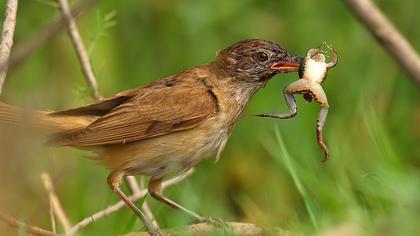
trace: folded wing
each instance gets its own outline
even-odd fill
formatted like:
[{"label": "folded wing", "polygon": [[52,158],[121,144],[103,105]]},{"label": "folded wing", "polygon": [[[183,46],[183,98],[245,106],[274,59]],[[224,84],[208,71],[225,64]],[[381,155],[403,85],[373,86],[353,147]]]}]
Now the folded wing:
[{"label": "folded wing", "polygon": [[126,143],[145,139],[183,130],[190,129],[197,126],[216,113],[218,108],[217,99],[211,91],[211,87],[207,86],[206,78],[201,78],[191,75],[181,80],[176,77],[169,77],[156,82],[141,88],[125,92],[99,103],[84,107],[78,108],[56,113],[51,115],[100,115],[100,117],[84,129],[69,133],[58,133],[52,136],[48,143],[52,145],[83,147],[108,145]]}]

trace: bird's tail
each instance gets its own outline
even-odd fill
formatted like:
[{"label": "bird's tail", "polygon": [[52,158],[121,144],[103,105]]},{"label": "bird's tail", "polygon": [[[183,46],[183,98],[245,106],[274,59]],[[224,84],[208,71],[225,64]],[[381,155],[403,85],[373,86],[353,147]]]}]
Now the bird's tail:
[{"label": "bird's tail", "polygon": [[32,110],[18,107],[7,104],[3,102],[0,102],[0,124],[2,123],[7,125],[28,127],[32,128],[41,129],[49,134],[59,132],[70,132],[84,128],[92,122],[92,118],[80,116],[56,115],[52,115],[52,113],[44,111]]}]

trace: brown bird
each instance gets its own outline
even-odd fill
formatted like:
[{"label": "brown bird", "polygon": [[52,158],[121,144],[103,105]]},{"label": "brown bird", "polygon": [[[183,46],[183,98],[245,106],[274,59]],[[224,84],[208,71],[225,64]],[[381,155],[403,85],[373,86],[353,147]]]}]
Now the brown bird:
[{"label": "brown bird", "polygon": [[[32,111],[31,126],[40,126],[50,131],[48,145],[66,146],[98,152],[100,162],[109,168],[111,172],[108,177],[108,183],[111,188],[141,219],[150,233],[154,235],[161,235],[159,229],[151,224],[142,211],[135,206],[119,188],[125,175],[142,175],[151,177],[148,188],[150,195],[156,199],[191,216],[200,222],[212,221],[212,218],[205,218],[181,206],[163,195],[161,186],[163,178],[180,173],[189,169],[205,158],[213,155],[219,157],[235,125],[254,94],[265,85],[276,74],[282,72],[297,72],[302,61],[301,57],[291,55],[283,48],[269,41],[256,39],[251,39],[238,42],[219,52],[214,61],[187,70],[175,75],[163,78],[148,85],[123,92],[93,104],[64,111],[54,112]],[[11,123],[18,123],[22,109],[0,102],[0,121]]]}]

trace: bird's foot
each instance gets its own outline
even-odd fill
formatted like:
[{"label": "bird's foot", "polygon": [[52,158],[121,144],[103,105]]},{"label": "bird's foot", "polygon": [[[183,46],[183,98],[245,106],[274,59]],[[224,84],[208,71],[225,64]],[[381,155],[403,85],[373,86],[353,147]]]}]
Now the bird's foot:
[{"label": "bird's foot", "polygon": [[163,230],[162,232],[160,228],[152,224],[146,226],[147,232],[152,236],[166,236],[168,235],[163,232]]}]

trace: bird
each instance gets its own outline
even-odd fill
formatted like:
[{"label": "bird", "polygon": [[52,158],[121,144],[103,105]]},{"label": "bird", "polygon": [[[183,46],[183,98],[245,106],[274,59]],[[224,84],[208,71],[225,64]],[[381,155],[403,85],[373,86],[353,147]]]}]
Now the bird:
[{"label": "bird", "polygon": [[28,123],[32,126],[40,127],[47,131],[47,146],[64,146],[91,151],[98,154],[97,160],[110,170],[107,180],[110,187],[143,222],[150,235],[162,235],[160,229],[151,223],[144,213],[134,205],[120,187],[124,176],[149,176],[148,192],[155,199],[189,215],[199,222],[214,222],[214,218],[203,217],[171,200],[164,195],[162,189],[162,182],[164,178],[182,173],[192,168],[202,160],[209,157],[219,158],[236,124],[255,93],[266,85],[269,80],[278,73],[298,72],[303,57],[290,54],[286,49],[271,41],[260,39],[248,39],[237,42],[218,52],[214,60],[209,63],[190,68],[172,76],[165,77],[144,86],[124,91],[89,105],[56,112],[39,111],[35,110],[28,112],[19,107],[0,102],[0,122],[18,125],[22,120],[22,114],[31,115]]}]

